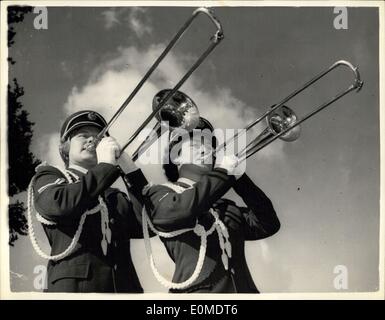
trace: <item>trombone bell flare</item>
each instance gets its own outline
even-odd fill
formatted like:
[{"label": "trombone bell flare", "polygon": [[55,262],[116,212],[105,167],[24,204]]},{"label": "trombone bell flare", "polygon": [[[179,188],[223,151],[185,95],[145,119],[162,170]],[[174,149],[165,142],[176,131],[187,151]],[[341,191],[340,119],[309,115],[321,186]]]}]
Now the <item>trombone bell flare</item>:
[{"label": "trombone bell flare", "polygon": [[[274,135],[278,134],[284,130],[294,125],[297,121],[297,117],[294,111],[290,108],[286,106],[282,106],[277,109],[271,114],[267,118],[267,123],[269,128]],[[297,140],[300,136],[301,132],[301,126],[296,126],[291,130],[281,136],[280,139],[289,142]]]},{"label": "trombone bell flare", "polygon": [[[158,121],[163,122],[168,122],[168,126],[172,129],[180,128],[189,131],[191,131],[197,127],[199,123],[200,118],[198,108],[192,99],[181,91],[174,92],[174,94],[162,108],[155,116]],[[153,110],[157,109],[160,102],[167,96],[171,89],[166,89],[159,92],[154,96],[153,101]]]}]

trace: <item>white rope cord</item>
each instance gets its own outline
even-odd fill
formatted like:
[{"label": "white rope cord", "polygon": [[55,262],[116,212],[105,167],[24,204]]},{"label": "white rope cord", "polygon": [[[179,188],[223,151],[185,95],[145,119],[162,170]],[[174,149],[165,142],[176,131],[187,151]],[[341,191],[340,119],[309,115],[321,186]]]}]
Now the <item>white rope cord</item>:
[{"label": "white rope cord", "polygon": [[108,244],[110,244],[112,235],[111,230],[109,227],[109,224],[108,209],[106,204],[101,196],[99,196],[100,209],[101,215],[101,224],[102,238],[101,245],[104,255],[107,255],[107,252]]},{"label": "white rope cord", "polygon": [[[74,249],[79,240],[80,236],[82,232],[84,223],[87,216],[98,212],[103,210],[103,203],[106,209],[107,208],[102,198],[99,197],[100,204],[94,208],[86,211],[81,216],[78,227],[72,240],[70,244],[62,253],[55,255],[49,255],[44,252],[43,251],[38,244],[33,226],[32,215],[32,210],[36,211],[36,217],[38,221],[44,224],[49,225],[56,225],[56,223],[48,220],[43,217],[37,212],[34,206],[34,197],[33,184],[35,180],[35,177],[33,177],[28,187],[28,206],[27,210],[28,232],[32,245],[37,254],[41,257],[48,260],[52,260],[56,261],[64,258],[70,254]],[[56,168],[61,171],[70,184],[73,180],[70,176],[70,171],[64,171],[59,168]],[[75,179],[80,179],[72,173],[75,177]]]},{"label": "white rope cord", "polygon": [[222,262],[224,266],[225,270],[228,270],[228,256],[226,255],[224,247],[225,247],[225,243],[223,237],[221,233],[218,229],[220,229],[221,228],[217,225],[215,225],[217,233],[218,233],[218,237],[220,246],[222,252],[221,257]]},{"label": "white rope cord", "polygon": [[38,213],[35,207],[36,214],[36,218],[40,223],[51,226],[56,225],[56,222],[51,221],[46,219],[41,215],[40,215],[39,211]]},{"label": "white rope cord", "polygon": [[[186,281],[179,283],[175,283],[168,280],[160,274],[155,264],[152,252],[151,242],[149,237],[148,226],[149,219],[146,212],[145,208],[143,208],[142,217],[143,235],[144,233],[145,246],[148,257],[150,261],[150,265],[156,279],[164,286],[169,289],[183,289],[189,287],[198,277],[202,269],[206,253],[207,243],[207,235],[203,226],[196,224],[194,231],[201,239],[201,244],[197,264],[193,273]],[[191,231],[191,229],[183,229],[182,233],[186,232]],[[158,234],[158,232],[154,228],[155,233]],[[175,234],[182,234],[179,232],[175,232]],[[173,237],[171,235],[166,237]]]},{"label": "white rope cord", "polygon": [[[109,217],[108,208],[102,196],[99,196],[98,198],[99,204],[99,208],[98,206],[101,216],[101,228],[102,236],[101,247],[104,255],[107,255],[107,250],[108,246],[111,242],[112,234],[111,230],[109,227]],[[68,170],[63,171],[59,168],[56,169],[58,169],[63,173],[69,182],[73,179],[73,181],[78,181],[80,180],[79,176],[75,174],[75,173]]]},{"label": "white rope cord", "polygon": [[[209,211],[213,216],[215,220],[210,229],[206,231],[204,227],[197,222],[194,228],[189,228],[181,229],[169,232],[161,232],[156,230],[148,216],[145,207],[143,207],[142,214],[142,225],[146,251],[149,259],[151,268],[156,279],[164,286],[169,289],[184,289],[192,285],[198,278],[202,270],[207,248],[207,237],[212,234],[214,230],[218,232],[219,243],[222,253],[221,258],[225,269],[228,270],[228,258],[231,257],[231,246],[227,229],[223,223],[219,218],[218,214],[212,209]],[[172,238],[187,232],[194,231],[201,239],[201,243],[197,263],[191,276],[185,281],[180,283],[176,283],[168,280],[162,276],[156,267],[152,251],[151,241],[149,235],[148,227],[158,236],[166,238]],[[170,188],[170,183],[166,185]],[[172,188],[178,192],[176,188]]]},{"label": "white rope cord", "polygon": [[[101,247],[104,255],[107,255],[107,250],[108,246],[111,242],[112,234],[111,230],[109,227],[109,217],[108,208],[102,196],[99,196],[98,198],[101,217],[101,228],[102,236]],[[78,181],[80,180],[79,176],[75,174],[75,173],[68,170],[63,171],[59,168],[58,168],[66,177],[70,182],[71,178],[71,176],[74,180],[72,181]]]},{"label": "white rope cord", "polygon": [[231,258],[232,256],[232,247],[229,238],[229,234],[227,228],[224,223],[220,220],[217,214],[214,210],[210,209],[212,210],[212,214],[215,215],[217,222],[221,230],[224,240],[224,248],[221,249],[224,249],[226,252],[228,257]]},{"label": "white rope cord", "polygon": [[32,211],[34,208],[33,200],[34,202],[34,194],[32,186],[34,179],[32,179],[30,184],[28,188],[28,207],[27,212],[28,226],[29,236],[33,247],[39,256],[43,258],[48,260],[52,260],[56,261],[64,258],[70,254],[73,250],[78,242],[80,237],[85,219],[87,215],[93,214],[99,211],[99,206],[87,211],[81,216],[80,220],[79,225],[72,240],[70,244],[62,253],[55,255],[49,255],[42,251],[39,245],[38,245],[33,226],[32,219]]}]

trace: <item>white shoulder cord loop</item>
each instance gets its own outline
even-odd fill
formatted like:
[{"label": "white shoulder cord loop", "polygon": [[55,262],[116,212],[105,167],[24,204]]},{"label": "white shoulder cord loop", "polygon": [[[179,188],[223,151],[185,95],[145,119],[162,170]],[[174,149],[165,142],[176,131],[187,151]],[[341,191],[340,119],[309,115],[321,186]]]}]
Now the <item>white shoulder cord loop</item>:
[{"label": "white shoulder cord loop", "polygon": [[[43,252],[39,245],[38,245],[33,226],[32,215],[33,209],[36,213],[37,220],[43,224],[50,225],[56,225],[56,223],[48,220],[41,216],[36,210],[34,206],[34,197],[33,184],[35,181],[35,177],[33,177],[28,187],[28,204],[27,213],[28,229],[29,237],[31,241],[33,247],[38,255],[44,259],[57,261],[62,259],[69,255],[74,249],[79,240],[83,227],[85,220],[88,215],[94,214],[100,211],[102,216],[107,214],[107,222],[108,220],[108,211],[106,205],[103,200],[101,196],[99,196],[99,205],[98,205],[92,209],[85,211],[82,215],[80,219],[78,227],[72,240],[70,244],[62,253],[55,255],[49,255]],[[68,181],[70,183],[75,180],[80,179],[75,174],[67,170],[61,170],[60,168],[56,168],[61,171]],[[108,241],[108,236],[105,236],[105,229],[102,228],[103,240],[110,242],[111,238],[111,230]],[[103,241],[102,244],[102,248],[105,255],[106,253],[103,247]]]},{"label": "white shoulder cord loop", "polygon": [[[217,231],[220,247],[222,251],[222,260],[225,270],[228,270],[228,259],[231,258],[231,244],[229,241],[229,235],[226,227],[220,219],[217,213],[212,209],[208,210],[213,216],[215,220],[210,229],[206,231],[204,227],[197,222],[194,228],[189,228],[181,229],[170,232],[161,232],[156,230],[148,216],[145,207],[143,207],[142,214],[142,225],[146,251],[149,259],[151,268],[157,280],[164,286],[169,289],[184,289],[192,285],[198,278],[202,270],[207,248],[207,237],[215,231]],[[180,283],[176,283],[168,280],[161,275],[156,267],[152,251],[151,243],[149,235],[148,226],[158,237],[170,238],[178,236],[187,232],[194,231],[195,234],[201,238],[201,243],[197,263],[193,273],[188,279]],[[170,183],[165,184],[172,188],[177,192],[176,190],[180,186],[175,185],[176,188],[172,187]]]},{"label": "white shoulder cord loop", "polygon": [[[199,255],[196,267],[193,273],[190,278],[185,281],[181,283],[175,283],[168,280],[161,275],[158,270],[155,264],[153,256],[152,251],[151,243],[149,237],[148,224],[149,222],[150,227],[154,233],[159,234],[159,232],[151,228],[152,225],[147,215],[145,208],[143,208],[142,217],[143,232],[144,236],[146,252],[150,261],[150,265],[153,272],[156,278],[161,284],[169,289],[181,289],[186,288],[192,284],[198,277],[202,269],[205,256],[206,252],[207,242],[206,234],[202,226],[198,224],[196,226],[194,229],[185,229],[177,231],[175,236],[192,230],[198,234],[201,238],[201,244],[200,248]],[[171,235],[167,237],[173,237]]]}]

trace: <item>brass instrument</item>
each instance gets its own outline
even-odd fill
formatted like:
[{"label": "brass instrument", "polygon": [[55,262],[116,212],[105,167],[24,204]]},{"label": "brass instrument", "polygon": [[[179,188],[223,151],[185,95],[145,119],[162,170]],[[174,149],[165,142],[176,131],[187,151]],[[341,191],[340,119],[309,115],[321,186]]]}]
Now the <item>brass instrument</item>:
[{"label": "brass instrument", "polygon": [[[285,141],[293,141],[299,138],[301,131],[300,124],[311,117],[354,90],[359,91],[363,86],[358,69],[349,62],[344,60],[341,60],[336,62],[328,68],[317,75],[298,89],[292,92],[278,103],[274,105],[259,117],[244,128],[243,132],[248,131],[262,121],[266,121],[267,127],[242,150],[237,153],[237,156],[241,158],[248,158],[272,142],[279,138]],[[345,90],[339,93],[310,112],[300,119],[297,116],[293,110],[284,104],[300,93],[333,70],[342,66],[347,67],[353,72],[354,78],[353,83]],[[165,107],[163,103],[163,109],[159,110],[157,102],[153,104],[153,109],[158,120],[158,128],[160,128],[159,124],[163,121],[169,121],[171,131],[179,127],[188,130],[194,129],[194,124],[198,124],[199,120],[199,113],[197,107],[190,97],[178,91]],[[157,137],[154,135],[151,140],[146,140],[138,149],[134,154],[133,160],[138,159],[138,150],[145,151]],[[162,96],[170,94],[173,90],[163,90],[155,96],[154,101],[164,101]],[[237,133],[221,145],[216,148],[215,152],[219,151],[240,135]]]},{"label": "brass instrument", "polygon": [[[300,132],[299,125],[341,98],[354,90],[359,91],[363,86],[358,69],[349,62],[344,60],[339,60],[333,64],[328,68],[317,75],[298,89],[287,96],[257,119],[248,125],[245,129],[246,131],[253,127],[265,118],[268,126],[259,136],[258,136],[247,145],[246,148],[237,154],[241,158],[248,158],[272,142],[279,138],[285,141],[293,141],[299,138]],[[347,67],[353,72],[354,78],[353,83],[346,89],[342,91],[307,114],[300,119],[298,119],[294,112],[284,104],[313,84],[317,81],[336,68],[343,66]],[[217,149],[224,148],[227,142],[217,148]],[[233,140],[238,135],[235,135],[230,139]]]}]

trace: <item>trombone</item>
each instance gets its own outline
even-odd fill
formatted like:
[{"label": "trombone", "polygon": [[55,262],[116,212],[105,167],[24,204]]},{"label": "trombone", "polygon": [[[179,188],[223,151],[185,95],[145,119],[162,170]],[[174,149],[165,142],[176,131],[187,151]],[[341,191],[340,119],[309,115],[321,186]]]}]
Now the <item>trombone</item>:
[{"label": "trombone", "polygon": [[[178,90],[183,84],[222,40],[224,36],[221,24],[214,14],[211,9],[205,7],[201,7],[192,12],[191,18],[189,18],[175,35],[161,54],[153,64],[134,89],[110,120],[102,131],[97,136],[94,143],[90,148],[95,148],[97,144],[117,119],[132,100],[144,84],[161,62],[182,36],[187,29],[198,15],[203,14],[209,18],[216,28],[214,35],[210,39],[210,44],[207,48],[196,61],[181,79],[174,87],[174,88],[167,93],[152,112],[145,120],[139,128],[134,132],[125,145],[121,148],[121,153],[128,147],[146,126],[159,112],[162,108]],[[158,122],[153,129],[156,132],[160,132],[160,126]],[[135,158],[137,158],[139,148],[134,154]]]},{"label": "trombone", "polygon": [[[249,157],[279,138],[284,141],[294,141],[299,138],[301,131],[300,124],[321,111],[354,90],[360,91],[363,85],[358,68],[353,65],[349,62],[344,60],[339,60],[334,63],[328,68],[318,74],[299,88],[288,95],[279,102],[271,107],[259,117],[245,127],[242,133],[245,133],[254,127],[264,119],[268,126],[242,150],[235,154],[241,160]],[[284,104],[335,69],[340,67],[346,67],[353,72],[354,78],[352,84],[346,89],[337,94],[329,100],[323,103],[307,114],[299,119],[293,110]],[[158,101],[164,101],[163,96],[168,97],[173,90],[167,89],[161,91],[154,97],[153,104],[153,110],[157,112],[158,128],[160,128],[160,122],[167,121],[170,123],[170,131],[180,128],[191,131],[199,122],[199,115],[198,108],[191,98],[179,91],[174,94],[167,104],[162,110],[158,109]],[[139,151],[144,152],[159,135],[160,130],[147,138],[136,151],[133,156],[133,161],[137,160]],[[206,157],[225,149],[228,144],[236,139],[240,134],[238,131],[236,134],[217,147],[212,153],[206,155]]]},{"label": "trombone", "polygon": [[[293,141],[299,138],[300,134],[300,124],[321,111],[354,90],[360,91],[363,85],[358,68],[353,65],[349,62],[344,60],[339,60],[334,63],[328,68],[321,72],[298,89],[294,91],[284,98],[278,103],[274,105],[267,111],[244,128],[246,132],[263,120],[267,122],[267,128],[255,138],[241,151],[235,155],[242,159],[250,157],[260,150],[279,138],[285,141]],[[300,119],[297,116],[292,109],[284,105],[300,93],[338,67],[346,67],[352,71],[354,76],[352,84],[346,89],[337,94],[329,100],[314,109]],[[237,133],[217,148],[215,152],[225,148],[227,144],[237,138],[240,133]]]}]

